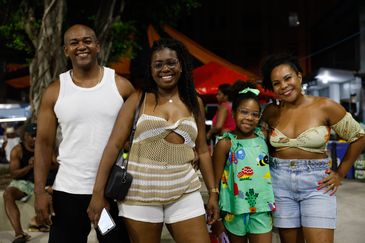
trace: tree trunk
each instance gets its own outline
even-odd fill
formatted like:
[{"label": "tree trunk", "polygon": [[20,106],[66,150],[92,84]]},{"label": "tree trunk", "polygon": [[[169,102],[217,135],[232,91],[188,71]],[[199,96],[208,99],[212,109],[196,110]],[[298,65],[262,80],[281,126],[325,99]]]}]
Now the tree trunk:
[{"label": "tree trunk", "polygon": [[[35,55],[30,65],[30,75],[31,79],[30,98],[32,109],[33,119],[36,119],[36,115],[39,107],[40,101],[44,91],[51,82],[57,79],[59,74],[66,70],[66,59],[63,52],[62,41],[63,43],[62,28],[63,22],[66,11],[67,0],[44,0],[44,14],[42,20],[42,24],[38,34],[35,34],[31,24],[26,25],[26,31],[35,48]],[[99,55],[99,60],[102,65],[106,64],[110,54],[112,46],[112,26],[114,22],[119,20],[125,6],[125,0],[118,1],[116,0],[105,0],[100,2],[100,6],[96,15],[95,30],[101,44],[101,51]],[[31,7],[29,6],[28,21],[34,19]]]},{"label": "tree trunk", "polygon": [[[30,75],[31,79],[30,98],[32,109],[33,119],[37,118],[36,117],[40,101],[44,91],[51,82],[58,78],[58,75],[66,69],[66,59],[63,53],[62,40],[62,27],[66,9],[66,0],[44,0],[44,14],[42,19],[42,23],[38,35],[34,35],[34,33],[29,33],[28,34],[35,46],[35,55],[30,65]],[[31,35],[31,34],[33,35],[33,40]]]},{"label": "tree trunk", "polygon": [[100,5],[96,16],[95,29],[96,33],[101,44],[101,50],[99,56],[100,63],[104,66],[107,62],[111,51],[112,45],[112,26],[116,21],[120,20],[121,15],[125,7],[125,0],[120,1],[114,0],[105,0],[100,2]]}]

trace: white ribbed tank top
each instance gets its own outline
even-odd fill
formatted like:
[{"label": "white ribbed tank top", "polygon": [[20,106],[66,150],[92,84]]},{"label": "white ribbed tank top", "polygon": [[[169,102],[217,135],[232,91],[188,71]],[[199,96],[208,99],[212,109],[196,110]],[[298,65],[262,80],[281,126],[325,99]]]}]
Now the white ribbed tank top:
[{"label": "white ribbed tank top", "polygon": [[100,160],[105,146],[108,140],[119,110],[124,102],[116,87],[114,70],[104,67],[104,74],[100,83],[93,87],[89,88],[79,87],[73,83],[70,75],[70,71],[60,74],[60,89],[59,96],[54,107],[54,110],[60,126],[62,135],[62,140],[59,147],[58,161],[60,165],[53,187],[56,190],[74,194],[92,194],[94,183]]}]

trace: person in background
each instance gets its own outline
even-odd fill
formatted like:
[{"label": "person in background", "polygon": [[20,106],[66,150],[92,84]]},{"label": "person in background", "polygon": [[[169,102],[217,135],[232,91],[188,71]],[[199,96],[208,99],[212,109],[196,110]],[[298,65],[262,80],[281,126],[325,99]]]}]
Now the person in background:
[{"label": "person in background", "polygon": [[219,85],[218,90],[216,97],[217,98],[218,106],[216,113],[213,118],[212,121],[212,125],[211,129],[207,132],[207,140],[210,140],[213,136],[217,135],[221,135],[225,132],[234,130],[235,128],[235,123],[232,114],[232,105],[230,101],[229,102],[230,89],[230,85],[228,84],[221,84],[223,85]]},{"label": "person in background", "polygon": [[10,172],[12,179],[9,185],[5,190],[3,195],[5,212],[15,232],[15,236],[14,243],[23,243],[30,239],[30,235],[24,232],[21,225],[20,214],[16,201],[26,202],[33,194],[34,186],[34,175],[33,171],[34,161],[34,149],[37,125],[33,123],[28,123],[25,127],[21,142],[15,146],[11,152],[10,159]]},{"label": "person in background", "polygon": [[253,243],[272,243],[272,211],[276,211],[268,161],[269,150],[266,141],[267,131],[260,126],[261,109],[258,97],[259,91],[254,82],[245,82],[240,85],[235,86],[243,89],[236,90],[232,89],[233,115],[237,129],[231,132],[225,132],[218,142],[215,146],[213,154],[214,173],[216,179],[216,183],[220,183],[219,203],[221,212],[222,220],[216,222],[213,226],[213,231],[218,237],[224,231],[228,232],[229,241],[232,243],[248,242]]},{"label": "person in background", "polygon": [[[195,157],[194,149],[200,159],[200,169],[209,192],[209,198],[207,204],[207,211],[208,223],[212,223],[219,217],[218,200],[218,189],[215,183],[211,161],[206,140],[204,110],[202,100],[198,98],[193,84],[191,58],[186,48],[181,42],[171,39],[162,39],[154,42],[148,60],[144,90],[145,94],[142,106],[129,156],[128,170],[133,176],[133,182],[124,201],[119,203],[119,215],[124,218],[132,242],[146,242],[159,243],[164,222],[176,242],[209,243],[209,237],[206,224],[204,204],[199,189],[201,185],[198,176],[191,163]],[[127,141],[137,105],[142,97],[141,92],[136,92],[126,103],[122,108],[120,114],[129,114],[125,116],[119,116],[116,122],[101,161],[89,210],[90,220],[97,222],[103,207],[105,207],[104,190],[109,173],[120,150]]]},{"label": "person in background", "polygon": [[20,141],[20,139],[16,132],[14,127],[12,126],[10,126],[5,128],[5,134],[4,138],[3,148],[5,152],[6,160],[8,162],[10,162],[10,155],[12,150]]},{"label": "person in background", "polygon": [[[129,81],[115,74],[114,70],[99,65],[97,58],[101,46],[94,31],[88,26],[77,24],[67,29],[64,35],[64,53],[71,61],[72,69],[60,75],[59,79],[50,84],[43,94],[38,115],[38,130],[35,151],[35,208],[38,223],[46,223],[51,225],[50,229],[49,242],[54,243],[76,242],[81,243],[86,243],[92,225],[87,214],[87,210],[91,197],[99,162],[116,118],[120,109],[129,96],[134,92],[134,88]],[[99,242],[129,242],[128,234],[123,227],[123,223],[118,217],[118,209],[116,203],[111,201],[107,207],[117,225],[114,229],[104,235],[96,231]],[[53,185],[52,199],[45,189],[48,174],[54,151],[56,137],[57,125],[60,126],[62,137],[59,147],[57,160],[60,165]]]},{"label": "person in background", "polygon": [[[306,96],[302,90],[302,70],[297,59],[287,54],[279,54],[268,57],[262,66],[263,86],[276,94],[278,102],[269,104],[264,111],[263,118],[271,131],[269,138],[272,147],[270,161],[271,174],[277,210],[274,214],[274,226],[279,228],[281,242],[307,242],[316,243],[333,242],[336,225],[336,199],[335,194],[343,179],[365,146],[365,132],[353,118],[341,105],[326,97]],[[330,135],[331,128],[350,144],[348,149],[337,171],[331,171],[331,162],[326,152],[326,148]],[[303,230],[304,240],[301,234]]]},{"label": "person in background", "polygon": [[5,148],[4,148],[6,136],[5,138],[5,128],[2,127],[4,126],[0,126],[0,144],[1,142],[0,151],[0,163],[4,163],[5,164],[9,163],[7,159],[6,158]]},{"label": "person in background", "polygon": [[[52,162],[50,166],[50,171],[48,175],[46,183],[46,187],[45,189],[48,194],[52,195],[53,191],[52,187],[58,170],[59,165],[57,161],[57,157],[56,156],[58,149],[55,149],[54,155],[52,157]],[[28,231],[33,232],[49,232],[50,226],[46,224],[39,224],[37,221],[37,217],[35,216],[30,219],[28,227]]]}]

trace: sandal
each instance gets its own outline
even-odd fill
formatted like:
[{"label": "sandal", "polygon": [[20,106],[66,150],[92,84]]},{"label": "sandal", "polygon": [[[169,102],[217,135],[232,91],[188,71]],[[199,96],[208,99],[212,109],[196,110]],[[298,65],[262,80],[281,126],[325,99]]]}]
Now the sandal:
[{"label": "sandal", "polygon": [[15,239],[11,242],[14,243],[24,243],[28,241],[28,239],[29,241],[31,237],[30,235],[25,233],[24,231],[23,233],[17,236],[15,236]]},{"label": "sandal", "polygon": [[35,225],[29,224],[28,231],[31,232],[49,232],[50,228],[48,225]]}]

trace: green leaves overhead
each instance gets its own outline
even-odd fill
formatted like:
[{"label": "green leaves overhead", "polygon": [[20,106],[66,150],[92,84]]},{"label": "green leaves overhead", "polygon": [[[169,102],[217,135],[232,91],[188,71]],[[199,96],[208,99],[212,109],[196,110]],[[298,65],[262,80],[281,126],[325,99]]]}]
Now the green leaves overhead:
[{"label": "green leaves overhead", "polygon": [[[180,18],[201,5],[199,0],[156,0],[152,1],[148,0],[126,0],[116,2],[114,15],[120,15],[112,25],[112,38],[108,39],[112,44],[108,59],[112,60],[121,55],[126,55],[133,58],[135,51],[139,49],[140,36],[144,34],[145,28],[149,23],[161,24],[166,23],[172,25]],[[0,12],[0,48],[7,48],[23,52],[27,55],[23,58],[31,58],[37,45],[36,37],[38,39],[39,30],[42,23],[42,19],[45,12],[44,4],[50,0],[0,0],[1,7]],[[93,0],[80,0],[75,3],[73,0],[67,0],[67,8],[63,30],[73,23],[84,23],[93,26],[93,23],[99,21],[96,17],[99,8],[107,7],[99,1]],[[124,4],[123,11],[119,12],[117,7],[121,4]]]}]

